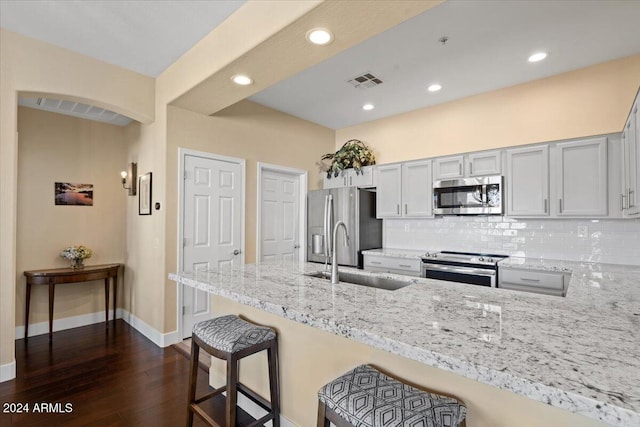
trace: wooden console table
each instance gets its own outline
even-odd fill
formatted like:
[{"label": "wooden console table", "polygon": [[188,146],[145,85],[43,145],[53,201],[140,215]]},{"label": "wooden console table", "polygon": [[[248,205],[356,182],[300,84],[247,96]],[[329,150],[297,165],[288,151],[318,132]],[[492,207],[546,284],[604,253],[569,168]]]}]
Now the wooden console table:
[{"label": "wooden console table", "polygon": [[69,268],[38,270],[25,271],[26,281],[25,338],[28,338],[28,328],[30,305],[31,285],[49,285],[49,339],[52,340],[53,324],[53,314],[55,287],[58,284],[82,282],[104,279],[105,289],[105,319],[106,325],[108,328],[109,283],[113,282],[114,291],[113,308],[113,320],[116,316],[118,273],[123,264],[108,264],[104,265],[86,266],[80,270],[76,270]]}]

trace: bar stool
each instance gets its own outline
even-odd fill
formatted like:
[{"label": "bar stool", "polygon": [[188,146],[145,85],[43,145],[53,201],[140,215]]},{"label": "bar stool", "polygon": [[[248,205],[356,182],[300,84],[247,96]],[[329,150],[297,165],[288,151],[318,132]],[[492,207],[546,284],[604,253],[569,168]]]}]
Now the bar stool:
[{"label": "bar stool", "polygon": [[322,387],[318,394],[318,427],[329,427],[329,421],[340,427],[384,427],[388,426],[419,427],[450,427],[465,426],[466,407],[463,403],[453,398],[417,389],[396,379],[386,375],[369,365],[361,365]]},{"label": "bar stool", "polygon": [[[192,426],[194,412],[208,425],[218,427],[219,425],[198,405],[204,401],[219,395],[226,390],[226,400],[225,411],[226,427],[236,427],[237,399],[237,391],[241,392],[258,405],[268,412],[265,416],[251,423],[246,427],[262,425],[271,419],[274,427],[280,427],[277,335],[273,329],[248,322],[234,315],[228,315],[197,323],[193,328],[191,351],[189,388],[188,393],[187,426]],[[270,391],[270,402],[239,382],[238,372],[239,360],[266,349],[267,350]],[[200,348],[216,358],[226,360],[227,366],[227,378],[226,385],[196,399],[196,390],[199,352]]]}]

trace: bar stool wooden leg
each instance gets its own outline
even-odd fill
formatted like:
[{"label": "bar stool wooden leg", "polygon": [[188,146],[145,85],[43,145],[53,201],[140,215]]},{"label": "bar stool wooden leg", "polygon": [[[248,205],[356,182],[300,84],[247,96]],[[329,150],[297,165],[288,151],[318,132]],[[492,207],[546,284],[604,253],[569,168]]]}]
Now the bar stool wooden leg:
[{"label": "bar stool wooden leg", "polygon": [[237,401],[238,366],[238,359],[234,353],[231,353],[227,359],[227,365],[226,406],[226,427],[235,427],[236,423]]},{"label": "bar stool wooden leg", "polygon": [[193,424],[193,410],[191,406],[195,401],[196,389],[197,384],[197,380],[199,353],[200,348],[192,337],[191,351],[189,385],[188,392],[187,413],[187,417],[186,426],[191,427]]},{"label": "bar stool wooden leg", "polygon": [[330,422],[326,417],[326,408],[325,404],[320,401],[318,401],[318,410],[317,427],[330,427]]},{"label": "bar stool wooden leg", "polygon": [[267,350],[269,374],[270,390],[270,394],[271,410],[274,415],[272,422],[272,427],[280,427],[279,404],[279,398],[280,394],[279,385],[278,354],[278,348],[277,339],[275,339]]}]

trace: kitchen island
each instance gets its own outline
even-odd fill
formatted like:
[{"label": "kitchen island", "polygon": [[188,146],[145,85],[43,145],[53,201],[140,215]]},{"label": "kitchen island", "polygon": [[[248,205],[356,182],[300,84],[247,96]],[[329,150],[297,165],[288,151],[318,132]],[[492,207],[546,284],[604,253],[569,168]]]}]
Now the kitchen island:
[{"label": "kitchen island", "polygon": [[[468,381],[447,391],[462,397],[470,407],[469,427],[484,425],[515,425],[512,420],[502,424],[495,420],[508,419],[492,412],[509,409],[509,401],[488,410],[491,400],[479,404],[481,397],[496,388],[496,399],[508,399],[508,392],[591,418],[576,417],[565,419],[561,411],[549,415],[550,419],[564,419],[552,425],[600,425],[595,420],[618,426],[639,426],[640,419],[640,267],[597,264],[575,264],[567,298],[563,298],[425,279],[386,275],[413,283],[394,292],[346,283],[332,285],[326,280],[303,275],[322,269],[320,264],[290,263],[278,264],[244,265],[235,270],[171,274],[170,278],[182,284],[203,290],[250,307],[381,350],[490,386],[475,390],[474,384]],[[420,385],[441,387],[417,372],[414,364],[415,377],[409,378]],[[454,384],[455,378],[449,373],[443,382]],[[517,425],[543,425],[532,420]],[[282,372],[295,368],[284,364],[284,355]],[[485,422],[473,421],[474,413]],[[282,326],[279,332],[285,338],[286,331]],[[288,399],[283,386],[283,401]],[[546,408],[541,406],[541,418]]]}]

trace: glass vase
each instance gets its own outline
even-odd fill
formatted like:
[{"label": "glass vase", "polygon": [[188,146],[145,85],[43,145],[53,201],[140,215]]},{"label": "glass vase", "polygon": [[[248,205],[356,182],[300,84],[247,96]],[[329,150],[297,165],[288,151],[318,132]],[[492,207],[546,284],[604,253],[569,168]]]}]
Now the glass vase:
[{"label": "glass vase", "polygon": [[84,268],[84,259],[78,259],[80,258],[72,260],[71,267],[74,270],[80,270]]}]

